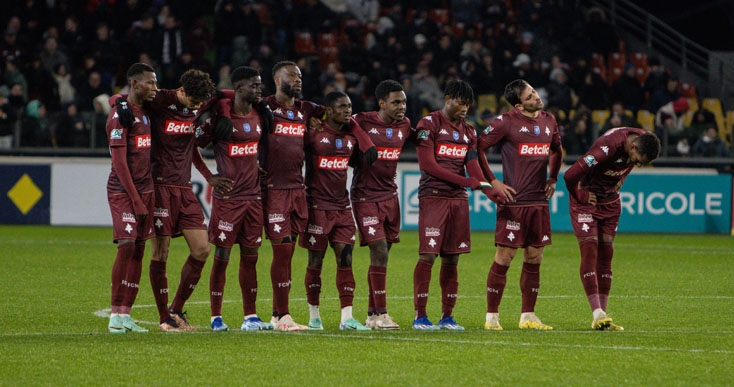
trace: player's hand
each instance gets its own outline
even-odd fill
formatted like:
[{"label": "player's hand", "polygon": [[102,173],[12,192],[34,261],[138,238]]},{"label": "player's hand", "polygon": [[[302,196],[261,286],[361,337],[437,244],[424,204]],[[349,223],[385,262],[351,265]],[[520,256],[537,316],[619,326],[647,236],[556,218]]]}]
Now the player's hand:
[{"label": "player's hand", "polygon": [[134,114],[126,98],[120,97],[116,99],[115,103],[116,109],[117,107],[118,120],[124,128],[131,129],[134,123],[135,119]]},{"label": "player's hand", "polygon": [[378,158],[378,154],[377,150],[375,146],[373,146],[369,148],[364,152],[364,159],[367,165],[367,166],[371,166]]},{"label": "player's hand", "polygon": [[231,137],[233,133],[233,129],[234,125],[230,119],[222,115],[222,116],[217,117],[216,122],[214,126],[214,137],[219,140],[227,140]]},{"label": "player's hand", "polygon": [[508,199],[506,195],[501,191],[495,188],[483,188],[482,191],[487,197],[495,203],[498,204],[504,204],[508,202]]},{"label": "player's hand", "polygon": [[226,193],[232,190],[232,186],[234,181],[231,179],[218,174],[211,176],[208,182],[214,189],[221,193]]},{"label": "player's hand", "polygon": [[492,186],[502,194],[506,197],[505,203],[510,203],[515,202],[514,195],[516,195],[516,190],[510,186],[505,184],[501,180],[495,179],[491,181]]},{"label": "player's hand", "polygon": [[588,197],[587,202],[590,204],[596,205],[597,203],[597,199],[596,194],[592,192],[588,192]]},{"label": "player's hand", "polygon": [[471,177],[467,177],[467,179],[466,186],[473,190],[477,190],[482,189],[482,182],[479,180],[475,178],[470,176]]},{"label": "player's hand", "polygon": [[556,185],[556,180],[551,178],[548,178],[545,185],[545,191],[546,199],[550,199],[553,195],[555,191]]},{"label": "player's hand", "polygon": [[136,220],[139,221],[143,221],[147,218],[148,214],[148,210],[144,203],[140,200],[134,200],[133,203],[133,207],[135,215]]},{"label": "player's hand", "polygon": [[318,118],[314,117],[310,117],[308,122],[308,126],[309,128],[314,130],[317,132],[321,132],[323,131],[323,127],[322,120]]},{"label": "player's hand", "polygon": [[264,169],[262,167],[258,166],[258,173],[261,179],[263,179],[268,176],[268,172]]},{"label": "player's hand", "polygon": [[274,129],[274,118],[273,113],[268,104],[264,99],[260,99],[259,101],[253,104],[253,107],[257,112],[261,119],[264,128],[263,128],[266,133],[272,133]]},{"label": "player's hand", "polygon": [[613,190],[615,190],[613,191],[619,193],[623,184],[623,181],[621,180],[619,181],[618,181]]}]

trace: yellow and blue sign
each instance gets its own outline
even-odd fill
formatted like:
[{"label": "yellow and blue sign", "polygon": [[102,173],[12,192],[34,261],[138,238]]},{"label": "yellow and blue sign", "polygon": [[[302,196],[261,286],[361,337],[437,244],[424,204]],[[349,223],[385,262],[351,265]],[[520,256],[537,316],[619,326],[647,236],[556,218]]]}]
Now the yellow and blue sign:
[{"label": "yellow and blue sign", "polygon": [[50,183],[51,169],[49,165],[0,165],[0,195],[0,224],[50,224],[50,194],[51,190]]}]

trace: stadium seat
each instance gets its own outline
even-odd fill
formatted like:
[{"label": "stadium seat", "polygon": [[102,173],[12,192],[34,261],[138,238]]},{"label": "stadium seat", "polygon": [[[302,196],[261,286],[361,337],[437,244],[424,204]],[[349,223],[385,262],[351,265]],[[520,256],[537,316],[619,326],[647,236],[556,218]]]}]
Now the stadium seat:
[{"label": "stadium seat", "polygon": [[612,84],[616,80],[620,78],[624,73],[624,67],[620,67],[614,66],[609,68],[609,70],[607,80],[608,84]]},{"label": "stadium seat", "polygon": [[699,108],[698,98],[687,98],[687,100],[689,104],[689,111],[694,112],[698,110]]},{"label": "stadium seat", "polygon": [[429,19],[433,21],[439,25],[439,27],[450,23],[451,16],[448,9],[436,8],[429,10]]},{"label": "stadium seat", "polygon": [[497,97],[493,94],[480,94],[477,99],[477,111],[480,115],[484,110],[488,110],[495,114],[497,113],[498,103]]},{"label": "stadium seat", "polygon": [[339,52],[338,47],[334,46],[325,46],[319,48],[319,64],[321,68],[326,68],[328,64],[338,62]]},{"label": "stadium seat", "polygon": [[654,131],[654,126],[655,114],[654,114],[647,110],[639,110],[637,114],[637,120],[643,128],[649,131]]},{"label": "stadium seat", "polygon": [[462,22],[458,22],[453,24],[453,29],[454,37],[458,39],[464,36],[465,25],[466,24]]},{"label": "stadium seat", "polygon": [[599,74],[599,75],[605,83],[607,80],[607,75],[604,67],[594,66],[591,68],[593,72]]},{"label": "stadium seat", "polygon": [[648,66],[648,58],[646,53],[640,52],[632,52],[629,59],[632,64],[637,68],[645,67],[646,69]]},{"label": "stadium seat", "polygon": [[731,147],[732,141],[734,138],[734,110],[730,110],[726,112],[725,121],[724,133],[722,133],[722,137]]},{"label": "stadium seat", "polygon": [[647,65],[643,65],[645,66],[637,67],[635,69],[635,73],[636,77],[641,84],[644,84],[649,74],[649,69]]},{"label": "stadium seat", "polygon": [[697,98],[697,94],[695,86],[692,83],[688,82],[681,82],[679,85],[679,91],[682,95],[683,96],[687,98]]},{"label": "stadium seat", "polygon": [[725,128],[725,119],[723,110],[721,102],[718,98],[712,97],[702,98],[701,102],[702,106],[713,113],[716,119],[717,125],[720,132]]},{"label": "stadium seat", "polygon": [[316,54],[316,48],[311,33],[307,31],[296,31],[295,34],[295,53],[302,55],[311,55]]},{"label": "stadium seat", "polygon": [[592,121],[595,125],[597,130],[603,127],[606,121],[609,117],[611,113],[609,109],[606,109],[602,110],[593,110],[592,113]]},{"label": "stadium seat", "polygon": [[594,52],[596,53],[592,53],[592,62],[591,60],[592,67],[598,67],[604,69],[606,68],[606,62],[602,54],[598,53]]},{"label": "stadium seat", "polygon": [[318,36],[318,46],[319,48],[330,47],[336,47],[338,46],[336,34],[332,33],[319,33]]}]

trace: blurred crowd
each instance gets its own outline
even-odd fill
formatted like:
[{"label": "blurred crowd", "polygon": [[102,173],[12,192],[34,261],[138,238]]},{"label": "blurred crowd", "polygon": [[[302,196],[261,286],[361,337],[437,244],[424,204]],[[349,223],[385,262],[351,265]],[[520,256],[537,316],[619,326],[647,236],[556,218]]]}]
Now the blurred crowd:
[{"label": "blurred crowd", "polygon": [[[125,86],[125,72],[131,63],[144,62],[156,68],[160,88],[177,88],[179,75],[191,67],[209,71],[219,88],[231,87],[227,76],[235,66],[248,65],[260,70],[269,95],[274,91],[270,71],[275,61],[296,60],[303,73],[303,98],[317,102],[330,90],[343,90],[351,96],[356,112],[375,108],[373,89],[382,79],[400,80],[408,95],[408,115],[413,121],[443,105],[443,88],[447,81],[458,77],[471,83],[478,101],[470,119],[480,128],[508,108],[502,96],[505,83],[523,77],[541,93],[547,109],[555,114],[562,129],[564,145],[570,155],[583,153],[603,129],[619,126],[643,127],[637,120],[640,111],[648,111],[660,136],[666,136],[670,155],[724,154],[728,145],[717,136],[715,149],[708,148],[711,127],[722,133],[713,114],[698,103],[691,107],[691,96],[680,92],[681,82],[655,57],[645,58],[644,77],[631,61],[624,61],[614,77],[605,66],[616,53],[624,53],[624,44],[602,10],[595,8],[585,9],[573,1],[525,0],[344,0],[202,0],[6,0],[0,22],[3,36],[0,42],[0,148],[23,147],[105,147],[104,126],[109,107],[106,98]],[[609,113],[603,122],[592,115],[599,110]]]}]

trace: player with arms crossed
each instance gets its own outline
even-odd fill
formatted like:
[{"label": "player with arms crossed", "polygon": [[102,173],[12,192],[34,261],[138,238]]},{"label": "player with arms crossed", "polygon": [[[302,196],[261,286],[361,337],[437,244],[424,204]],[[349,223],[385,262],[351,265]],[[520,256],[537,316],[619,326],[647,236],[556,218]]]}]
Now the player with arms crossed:
[{"label": "player with arms crossed", "polygon": [[259,249],[262,239],[262,227],[263,223],[260,180],[258,168],[258,146],[263,130],[263,123],[269,118],[261,118],[253,107],[260,99],[262,91],[262,84],[259,72],[254,68],[242,66],[235,69],[230,75],[235,93],[234,101],[227,99],[219,100],[217,110],[222,116],[218,116],[215,126],[228,125],[233,134],[227,139],[214,141],[213,148],[217,164],[217,172],[233,181],[231,188],[223,191],[215,190],[213,195],[212,210],[209,228],[209,241],[216,246],[210,279],[211,329],[215,331],[225,331],[229,329],[222,319],[223,296],[226,280],[226,272],[232,247],[236,242],[240,246],[239,281],[243,302],[244,318],[241,331],[273,330],[273,325],[262,321],[256,314],[256,301],[258,286],[256,267]]},{"label": "player with arms crossed", "polygon": [[374,92],[379,105],[379,111],[357,113],[354,117],[357,122],[370,137],[378,151],[378,160],[367,169],[359,164],[355,165],[350,193],[353,211],[357,224],[361,246],[369,245],[370,257],[370,265],[368,273],[368,285],[369,289],[367,327],[382,330],[400,329],[387,312],[386,299],[386,281],[388,257],[392,244],[399,242],[400,222],[400,209],[395,178],[398,161],[403,145],[412,133],[410,120],[405,116],[407,97],[401,84],[392,80],[386,80],[379,83]]},{"label": "player with arms crossed", "polygon": [[152,216],[154,200],[153,183],[150,164],[151,136],[150,121],[142,107],[145,101],[150,101],[155,97],[157,79],[153,68],[145,64],[135,63],[128,69],[127,78],[130,89],[130,94],[124,108],[128,110],[135,116],[131,126],[129,121],[125,127],[119,120],[118,107],[113,108],[108,117],[106,128],[112,162],[112,166],[107,185],[108,200],[113,220],[113,240],[117,245],[117,255],[112,268],[112,280],[111,313],[108,327],[109,333],[148,332],[148,330],[137,325],[131,317],[130,312],[138,292],[146,241],[154,237]]},{"label": "player with arms crossed", "polygon": [[[434,111],[417,123],[417,153],[421,176],[419,186],[419,259],[414,270],[414,296],[415,318],[412,329],[421,330],[465,330],[455,320],[452,314],[458,295],[458,263],[460,254],[470,252],[471,246],[467,186],[474,190],[481,189],[490,197],[500,193],[487,187],[477,160],[477,139],[475,129],[465,122],[468,109],[473,100],[473,91],[467,82],[454,80],[447,84],[445,92],[445,104],[442,110]],[[437,326],[427,318],[426,308],[433,264],[439,254],[441,258],[440,283],[442,297],[442,317]],[[467,171],[470,177],[464,176]]]},{"label": "player with arms crossed", "polygon": [[350,98],[344,92],[330,92],[324,98],[326,117],[320,129],[312,128],[306,136],[306,187],[309,216],[307,230],[300,242],[301,247],[308,249],[308,263],[305,279],[306,292],[310,315],[309,330],[324,330],[319,310],[321,286],[321,273],[325,253],[329,245],[333,248],[337,265],[336,284],[339,294],[341,309],[340,330],[371,330],[353,318],[352,312],[355,284],[352,268],[352,254],[356,231],[347,189],[347,170],[349,164],[354,165],[362,162],[364,158],[361,152],[354,152],[358,140],[352,132],[358,125],[351,119],[352,105]]},{"label": "player with arms crossed", "polygon": [[[544,246],[551,244],[550,216],[548,202],[554,193],[562,158],[561,138],[555,118],[550,114],[541,110],[545,106],[534,88],[521,78],[506,85],[504,96],[514,106],[512,110],[495,118],[492,122],[479,136],[478,152],[482,168],[489,182],[509,200],[497,200],[497,216],[495,236],[496,253],[487,278],[487,309],[485,330],[501,330],[498,310],[506,283],[506,274],[518,249],[523,249],[523,264],[520,280],[522,307],[519,325],[520,329],[551,330],[551,326],[542,323],[534,312],[540,285],[540,269]],[[487,149],[496,145],[501,152],[503,171],[503,181],[499,181],[490,170],[485,153]]]},{"label": "player with arms crossed", "polygon": [[622,127],[611,129],[598,138],[584,155],[565,172],[564,177],[569,194],[569,210],[574,233],[578,240],[581,255],[580,276],[593,316],[591,327],[595,330],[623,330],[623,327],[616,325],[606,312],[612,281],[613,242],[617,229],[621,212],[619,191],[624,181],[636,166],[648,164],[658,157],[661,145],[656,135],[643,129]]},{"label": "player with arms crossed", "polygon": [[[159,90],[153,100],[145,105],[152,117],[151,132],[152,142],[151,161],[155,192],[154,224],[157,236],[152,241],[152,256],[149,273],[152,288],[160,319],[159,329],[165,331],[191,331],[197,329],[189,324],[182,309],[198,283],[203,268],[210,251],[207,229],[202,209],[192,189],[191,180],[191,165],[195,166],[215,189],[227,189],[232,185],[230,180],[220,176],[212,176],[195,145],[195,134],[197,130],[197,119],[218,100],[214,84],[207,73],[191,68],[180,77],[181,87],[174,90]],[[190,253],[182,269],[180,280],[173,302],[168,307],[168,284],[166,268],[171,238],[181,235],[186,239]],[[234,97],[230,90],[227,96]],[[121,99],[116,99],[119,106]]]}]

